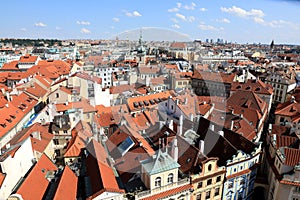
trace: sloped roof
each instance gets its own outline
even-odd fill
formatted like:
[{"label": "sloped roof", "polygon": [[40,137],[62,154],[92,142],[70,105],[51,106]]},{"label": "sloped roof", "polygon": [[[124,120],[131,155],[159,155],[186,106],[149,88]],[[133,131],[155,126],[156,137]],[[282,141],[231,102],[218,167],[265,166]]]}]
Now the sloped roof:
[{"label": "sloped roof", "polygon": [[149,175],[151,175],[175,169],[180,167],[180,165],[176,162],[173,159],[169,154],[160,150],[158,150],[157,154],[156,154],[148,159],[141,161],[141,164]]},{"label": "sloped roof", "polygon": [[56,200],[65,200],[66,198],[71,199],[76,199],[77,195],[77,190],[78,178],[70,168],[66,165],[62,174],[53,199]]},{"label": "sloped roof", "polygon": [[25,179],[16,193],[21,195],[23,199],[43,199],[47,189],[50,182],[46,179],[47,172],[55,171],[59,169],[57,167],[44,153]]}]

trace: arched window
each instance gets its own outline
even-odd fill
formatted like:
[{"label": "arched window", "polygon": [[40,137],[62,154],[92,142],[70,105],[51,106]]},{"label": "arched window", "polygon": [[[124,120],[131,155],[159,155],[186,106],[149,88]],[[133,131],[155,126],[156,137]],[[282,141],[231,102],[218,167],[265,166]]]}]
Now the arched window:
[{"label": "arched window", "polygon": [[173,173],[171,173],[168,175],[168,179],[167,182],[169,183],[173,183],[173,177],[174,177]]},{"label": "arched window", "polygon": [[155,180],[155,187],[161,187],[161,177],[157,177]]}]

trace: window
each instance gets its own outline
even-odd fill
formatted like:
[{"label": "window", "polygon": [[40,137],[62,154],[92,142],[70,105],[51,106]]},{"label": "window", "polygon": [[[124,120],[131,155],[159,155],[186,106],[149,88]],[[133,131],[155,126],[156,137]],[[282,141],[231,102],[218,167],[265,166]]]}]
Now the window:
[{"label": "window", "polygon": [[56,93],[56,98],[59,98],[59,93]]},{"label": "window", "polygon": [[221,189],[217,188],[216,187],[214,196],[218,196],[220,192],[219,190]]},{"label": "window", "polygon": [[208,171],[211,171],[212,167],[212,165],[210,163],[208,166]]},{"label": "window", "polygon": [[59,143],[58,139],[54,139],[53,141],[54,145],[58,145]]},{"label": "window", "polygon": [[228,189],[232,188],[233,186],[233,182],[229,182],[228,185]]},{"label": "window", "polygon": [[167,182],[169,183],[173,183],[173,175],[174,177],[173,173],[171,173],[168,175],[168,179]]},{"label": "window", "polygon": [[202,188],[202,182],[199,182],[198,184],[198,188]]},{"label": "window", "polygon": [[66,130],[63,131],[65,135],[66,134],[69,132]]},{"label": "window", "polygon": [[295,192],[300,193],[300,187],[295,187]]},{"label": "window", "polygon": [[216,182],[220,182],[221,180],[221,176],[218,176],[216,180]]},{"label": "window", "polygon": [[210,191],[207,191],[206,194],[206,199],[210,199]]},{"label": "window", "polygon": [[155,180],[155,187],[161,187],[161,177],[157,177]]},{"label": "window", "polygon": [[196,199],[197,200],[201,200],[201,194],[197,194]]},{"label": "window", "polygon": [[58,149],[54,151],[56,152],[55,153],[58,158],[61,154],[60,155],[60,150]]},{"label": "window", "polygon": [[207,180],[207,185],[211,185],[212,183],[212,179],[208,179],[210,180]]}]

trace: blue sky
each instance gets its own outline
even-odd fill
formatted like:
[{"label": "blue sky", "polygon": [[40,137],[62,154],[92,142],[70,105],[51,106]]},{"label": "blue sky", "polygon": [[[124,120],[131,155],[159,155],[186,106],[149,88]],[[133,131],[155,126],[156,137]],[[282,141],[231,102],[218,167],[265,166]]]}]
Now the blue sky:
[{"label": "blue sky", "polygon": [[[74,0],[70,1],[66,0],[53,0],[49,1],[33,0],[22,1],[20,0],[1,1],[0,38],[43,38],[76,39],[80,38],[89,39],[110,39],[123,32],[129,30],[140,29],[143,27],[153,27],[171,30],[187,35],[191,40],[196,39],[205,40],[206,38],[213,39],[221,38],[228,41],[243,43],[270,43],[272,39],[277,43],[300,44],[300,3],[296,1],[264,0],[186,0],[182,1],[166,0],[111,0],[107,1],[97,0],[90,0],[82,1]],[[150,38],[159,40],[161,38]]]}]

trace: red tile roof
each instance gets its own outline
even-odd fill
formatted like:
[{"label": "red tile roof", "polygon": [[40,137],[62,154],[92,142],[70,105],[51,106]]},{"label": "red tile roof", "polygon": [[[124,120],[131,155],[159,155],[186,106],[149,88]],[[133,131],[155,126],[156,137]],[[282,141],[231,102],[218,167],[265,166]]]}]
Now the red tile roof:
[{"label": "red tile roof", "polygon": [[235,74],[215,73],[217,72],[202,71],[196,70],[195,70],[192,78],[197,79],[208,81],[223,83],[225,83],[232,84],[234,80],[235,76]]},{"label": "red tile roof", "polygon": [[231,87],[231,91],[243,90],[250,91],[251,91],[257,94],[264,94],[269,95],[273,94],[273,89],[271,85],[267,84],[266,84],[260,80],[249,80],[245,83],[241,83],[237,82],[232,83]]},{"label": "red tile roof", "polygon": [[170,46],[170,48],[182,48],[182,49],[186,48],[186,44],[183,42],[173,42]]},{"label": "red tile roof", "polygon": [[18,61],[11,61],[13,62],[5,63],[3,65],[1,69],[0,67],[0,71],[4,71],[5,69],[5,71],[8,70],[19,70],[18,65]]},{"label": "red tile roof", "polygon": [[78,136],[73,137],[71,140],[70,140],[65,153],[64,156],[65,157],[79,157],[81,154],[81,150],[86,147],[86,145],[85,141]]},{"label": "red tile roof", "polygon": [[47,189],[50,182],[48,181],[46,177],[47,173],[52,172],[58,170],[58,169],[54,163],[44,154],[43,154],[36,164],[25,179],[16,193],[21,195],[23,199],[42,199]]},{"label": "red tile roof", "polygon": [[54,197],[53,200],[65,200],[66,198],[71,199],[76,199],[77,195],[77,188],[78,178],[68,166],[66,165],[62,174]]},{"label": "red tile roof", "polygon": [[300,149],[286,148],[288,147],[284,148],[284,152],[285,160],[284,164],[290,166],[294,166],[298,164],[299,164],[300,160]]},{"label": "red tile roof", "polygon": [[[167,99],[170,96],[174,96],[172,91],[166,91],[165,92],[161,92],[159,93],[142,96],[128,98],[127,101],[127,105],[129,106],[129,110],[132,111],[136,110],[140,110],[141,108],[150,107],[153,105],[157,105],[160,101],[158,100],[161,99],[162,101]],[[146,106],[144,101],[146,101],[148,103],[148,107],[147,104]],[[151,104],[151,101],[155,103]],[[159,101],[156,101],[157,100]]]},{"label": "red tile roof", "polygon": [[21,56],[19,60],[19,63],[35,63],[37,61],[38,57],[39,56],[32,56],[28,54],[24,55],[26,56]]},{"label": "red tile roof", "polygon": [[99,195],[99,192],[102,192],[103,190],[112,191],[120,193],[124,193],[124,190],[120,189],[116,180],[116,178],[112,169],[109,165],[107,159],[108,161],[108,157],[106,152],[104,148],[101,144],[97,142],[93,139],[89,144],[86,149],[90,152],[90,154],[87,159],[87,173],[89,176],[91,181],[92,189],[93,194],[92,197],[95,197]]},{"label": "red tile roof", "polygon": [[140,199],[142,200],[151,200],[164,199],[177,194],[182,193],[191,189],[192,189],[192,185],[185,185],[177,187],[176,188],[165,191],[158,194],[153,195],[145,198]]}]

